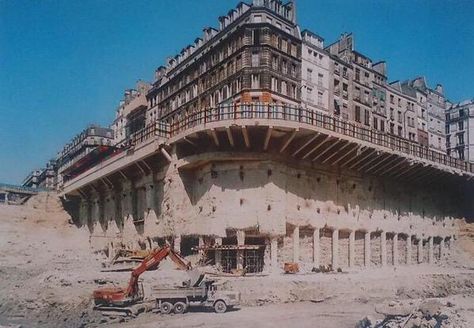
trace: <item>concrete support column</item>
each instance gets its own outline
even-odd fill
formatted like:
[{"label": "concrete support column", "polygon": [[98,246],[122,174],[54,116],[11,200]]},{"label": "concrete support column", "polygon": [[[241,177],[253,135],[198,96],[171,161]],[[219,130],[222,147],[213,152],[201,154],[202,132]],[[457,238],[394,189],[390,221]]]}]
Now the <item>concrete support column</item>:
[{"label": "concrete support column", "polygon": [[300,227],[296,226],[293,231],[293,262],[298,263],[299,261],[299,228]]},{"label": "concrete support column", "polygon": [[[237,250],[237,269],[239,270],[243,270],[244,258],[244,250],[239,250],[241,249]],[[240,230],[238,231],[237,232],[237,243],[240,247],[241,246],[245,244],[245,231]]]},{"label": "concrete support column", "polygon": [[440,240],[439,249],[440,259],[442,259],[443,258],[445,254],[443,253],[445,253],[444,244],[444,238],[442,238],[441,242]]},{"label": "concrete support column", "polygon": [[201,258],[204,254],[204,251],[200,248],[203,247],[204,245],[204,238],[201,236],[199,236],[198,239],[198,247],[201,249],[199,249],[198,253]]},{"label": "concrete support column", "polygon": [[423,261],[423,239],[420,235],[419,239],[417,251],[417,257],[418,263],[422,263]]},{"label": "concrete support column", "polygon": [[[221,267],[222,263],[222,251],[220,250],[216,250],[215,253],[215,263],[217,267]],[[216,239],[215,237],[215,245],[218,246],[222,245],[222,238],[217,237]]]},{"label": "concrete support column", "polygon": [[9,205],[9,194],[7,191],[5,194],[5,199],[4,197],[5,201],[5,204],[8,205]]},{"label": "concrete support column", "polygon": [[351,231],[349,237],[349,267],[354,267],[355,265],[355,231]]},{"label": "concrete support column", "polygon": [[178,235],[174,237],[173,244],[173,248],[175,252],[180,253],[181,251],[181,235]]},{"label": "concrete support column", "polygon": [[381,233],[381,264],[382,266],[386,266],[387,262],[387,256],[386,237],[386,232],[384,231],[382,232]]},{"label": "concrete support column", "polygon": [[365,250],[364,257],[364,263],[365,267],[369,267],[370,265],[371,256],[370,241],[370,231],[368,231],[365,233],[364,244],[364,252]]},{"label": "concrete support column", "polygon": [[320,230],[319,228],[315,228],[313,232],[313,266],[316,268],[318,268],[320,264]]},{"label": "concrete support column", "polygon": [[395,266],[399,265],[399,259],[398,242],[398,234],[395,233],[393,237],[393,265]]},{"label": "concrete support column", "polygon": [[429,237],[428,244],[428,261],[429,263],[433,263],[434,256],[433,251],[433,237]]},{"label": "concrete support column", "polygon": [[274,273],[275,272],[278,270],[278,259],[277,254],[278,242],[277,237],[271,237],[271,242],[270,246],[271,254],[271,269]]},{"label": "concrete support column", "polygon": [[339,247],[338,248],[339,242],[339,231],[338,229],[334,229],[333,231],[332,238],[332,266],[335,271],[338,267]]},{"label": "concrete support column", "polygon": [[406,244],[407,250],[407,259],[406,263],[409,264],[413,263],[412,262],[411,260],[412,256],[412,237],[413,236],[409,235],[407,237],[407,246]]}]

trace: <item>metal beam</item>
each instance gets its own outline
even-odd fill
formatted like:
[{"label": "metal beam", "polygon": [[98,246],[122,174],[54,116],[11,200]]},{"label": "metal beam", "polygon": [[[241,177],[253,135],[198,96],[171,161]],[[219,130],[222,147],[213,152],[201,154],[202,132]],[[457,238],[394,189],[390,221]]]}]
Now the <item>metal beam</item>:
[{"label": "metal beam", "polygon": [[296,135],[298,131],[298,129],[294,129],[290,136],[287,139],[283,144],[281,148],[280,149],[280,153],[282,153],[288,146],[294,138]]},{"label": "metal beam", "polygon": [[327,142],[333,138],[333,137],[328,135],[310,151],[303,156],[302,159],[306,159],[307,157],[318,149],[322,146]]},{"label": "metal beam", "polygon": [[219,145],[219,140],[215,129],[210,129],[209,132],[211,135],[213,139],[216,146],[219,147],[220,143]]},{"label": "metal beam", "polygon": [[358,170],[361,170],[366,167],[373,163],[374,161],[378,160],[385,155],[387,155],[383,153],[379,154],[381,153],[376,153],[376,156],[372,159],[367,162],[358,168]]},{"label": "metal beam", "polygon": [[346,141],[348,142],[344,145],[338,150],[330,156],[323,160],[322,162],[323,164],[330,160],[331,159],[336,156],[346,148],[352,144],[348,141]]},{"label": "metal beam", "polygon": [[264,148],[263,146],[264,151],[267,151],[268,147],[272,132],[273,128],[272,126],[269,126],[267,130],[264,143]]},{"label": "metal beam", "polygon": [[373,173],[375,173],[380,170],[387,166],[388,166],[399,159],[398,155],[394,154],[392,154],[382,161],[372,166],[368,169],[363,172],[368,173],[372,170],[378,167]]},{"label": "metal beam", "polygon": [[[370,151],[364,156],[358,160],[349,167],[351,169],[355,167],[356,166],[361,163],[368,158],[373,154],[375,153],[377,157],[377,150],[373,149]],[[344,165],[343,165],[340,167],[344,167]]]},{"label": "metal beam", "polygon": [[143,160],[139,161],[151,172],[153,171],[149,165]]},{"label": "metal beam", "polygon": [[243,126],[241,127],[244,140],[245,144],[247,148],[250,148],[250,141],[248,133],[246,126]]},{"label": "metal beam", "polygon": [[344,155],[339,158],[335,161],[330,164],[330,165],[334,165],[338,163],[347,157],[355,151],[357,151],[356,152],[364,147],[356,144],[356,147],[355,147],[348,152]]},{"label": "metal beam", "polygon": [[127,176],[121,171],[123,170],[119,170],[118,172],[122,177],[124,180],[129,180]]},{"label": "metal beam", "polygon": [[327,148],[315,157],[314,157],[312,161],[314,161],[322,156],[339,144],[345,140],[340,139],[334,143]]},{"label": "metal beam", "polygon": [[409,168],[405,169],[407,170],[401,170],[403,171],[396,173],[398,174],[393,175],[394,178],[400,178],[407,175],[410,172],[414,170],[416,171],[416,169],[423,168],[423,166],[416,163],[414,165]]},{"label": "metal beam", "polygon": [[[402,158],[404,159],[396,165],[388,169],[390,170],[385,173],[388,173],[388,176],[392,176],[395,174],[397,174],[408,168],[402,166],[405,165],[410,164],[410,160],[409,162],[406,158]],[[391,173],[390,171],[391,169]]]},{"label": "metal beam", "polygon": [[226,130],[229,142],[232,147],[234,147],[234,141],[232,133],[230,127],[226,127]]},{"label": "metal beam", "polygon": [[138,162],[133,163],[137,166],[144,176],[145,174],[146,176],[146,173],[144,169],[139,165],[139,162]]},{"label": "metal beam", "polygon": [[293,153],[292,156],[295,156],[300,152],[307,146],[317,138],[320,134],[318,132],[314,135],[306,142]]},{"label": "metal beam", "polygon": [[190,144],[195,147],[198,148],[198,146],[195,142],[191,140],[187,137],[185,136],[183,139]]},{"label": "metal beam", "polygon": [[[344,167],[351,162],[355,160],[356,160],[356,162],[369,156],[375,152],[375,150],[371,148],[366,148],[366,149],[362,151],[359,155],[357,155],[353,158],[350,159],[346,161],[340,165],[341,168]],[[360,157],[359,158],[359,159],[356,158]]]},{"label": "metal beam", "polygon": [[168,161],[168,162],[172,162],[172,158],[169,153],[168,153],[164,147],[161,147],[160,150],[161,152]]}]

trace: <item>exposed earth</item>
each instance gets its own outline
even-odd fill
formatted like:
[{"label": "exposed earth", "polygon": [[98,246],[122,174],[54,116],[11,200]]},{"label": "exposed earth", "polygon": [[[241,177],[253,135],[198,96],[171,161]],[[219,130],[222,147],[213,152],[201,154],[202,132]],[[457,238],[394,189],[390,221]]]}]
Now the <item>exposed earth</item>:
[{"label": "exposed earth", "polygon": [[[225,289],[241,291],[242,303],[239,308],[222,315],[196,308],[182,315],[163,315],[152,311],[133,318],[111,318],[94,311],[91,296],[93,290],[104,285],[126,285],[130,272],[101,272],[108,261],[103,252],[92,251],[89,244],[89,232],[70,223],[69,217],[54,194],[43,193],[32,198],[23,206],[0,206],[0,327],[229,327],[467,327],[474,327],[474,228],[472,224],[460,224],[461,233],[449,255],[449,259],[440,264],[377,268],[369,270],[334,273],[312,273],[288,275],[281,273],[244,277],[217,277]],[[151,287],[180,285],[187,278],[185,272],[177,270],[172,262],[167,261],[154,271],[149,271],[142,275],[146,295],[151,295]]]}]

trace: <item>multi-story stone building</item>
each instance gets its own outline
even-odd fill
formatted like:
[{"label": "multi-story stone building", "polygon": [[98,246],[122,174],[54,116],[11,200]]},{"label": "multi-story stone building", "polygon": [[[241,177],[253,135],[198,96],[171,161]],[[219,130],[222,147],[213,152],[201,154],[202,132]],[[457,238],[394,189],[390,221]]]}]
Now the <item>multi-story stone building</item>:
[{"label": "multi-story stone building", "polygon": [[446,112],[446,137],[447,153],[454,157],[472,162],[474,162],[474,100],[469,100],[454,104],[450,104]]},{"label": "multi-story stone building", "polygon": [[226,104],[261,103],[288,104],[298,105],[300,96],[301,48],[301,38],[299,29],[295,22],[295,16],[292,3],[284,4],[278,1],[258,1],[253,2],[252,6],[242,2],[225,16],[219,18],[220,29],[205,28],[203,38],[197,38],[193,44],[186,47],[176,56],[169,59],[166,66],[158,68],[153,86],[148,94],[150,117],[157,117],[171,123],[179,120],[183,117],[193,117],[200,109],[214,107]]},{"label": "multi-story stone building", "polygon": [[22,186],[32,188],[39,188],[47,190],[52,190],[56,189],[57,183],[57,164],[55,159],[51,159],[53,160],[48,161],[45,167],[38,170],[34,170],[22,181]]},{"label": "multi-story stone building", "polygon": [[331,75],[330,70],[331,61],[329,53],[324,50],[324,39],[321,37],[305,29],[302,33],[302,52],[301,56],[302,60],[301,79],[301,96],[302,104],[314,111],[319,111],[327,114],[333,106],[330,106],[330,93],[329,84]]},{"label": "multi-story stone building", "polygon": [[78,225],[88,226],[92,241],[117,245],[135,242],[151,247],[168,242],[185,255],[198,247],[210,262],[226,271],[245,268],[248,272],[259,272],[266,268],[277,269],[287,262],[300,262],[304,268],[330,264],[335,268],[380,266],[433,262],[441,258],[457,234],[456,219],[466,216],[473,208],[467,194],[473,189],[474,165],[420,145],[416,118],[421,110],[416,96],[404,94],[401,83],[387,84],[386,63],[373,63],[371,59],[354,50],[353,37],[348,33],[335,43],[324,47],[322,38],[308,31],[301,33],[296,21],[294,4],[273,0],[254,0],[252,4],[240,3],[225,16],[220,17],[218,29],[205,28],[203,38],[198,38],[156,71],[155,80],[146,95],[147,105],[132,105],[144,92],[132,93],[133,100],[120,106],[114,128],[120,150],[75,168],[74,174],[68,173],[61,194],[67,196],[72,217]]},{"label": "multi-story stone building", "polygon": [[426,82],[425,77],[418,77],[413,80],[404,82],[405,86],[403,89],[408,93],[415,94],[421,109],[421,115],[418,116],[419,124],[421,124],[421,128],[419,127],[420,134],[423,134],[424,130],[424,124],[426,124],[428,137],[428,144],[429,148],[445,153],[446,153],[445,117],[446,105],[446,100],[442,86],[438,84],[435,89],[431,89]]},{"label": "multi-story stone building", "polygon": [[58,189],[61,189],[64,183],[73,177],[83,172],[85,163],[89,166],[96,164],[101,157],[109,155],[114,151],[114,138],[113,129],[101,127],[97,125],[91,125],[73,138],[58,154],[56,162],[57,172],[57,185]]},{"label": "multi-story stone building", "polygon": [[128,89],[124,92],[124,96],[119,105],[116,111],[116,117],[112,125],[112,128],[114,132],[114,144],[119,145],[130,138],[134,133],[144,128],[147,120],[146,115],[149,114],[148,122],[154,119],[154,112],[147,113],[148,103],[147,104],[146,94],[152,86],[145,82],[140,80],[137,84],[136,89]]}]

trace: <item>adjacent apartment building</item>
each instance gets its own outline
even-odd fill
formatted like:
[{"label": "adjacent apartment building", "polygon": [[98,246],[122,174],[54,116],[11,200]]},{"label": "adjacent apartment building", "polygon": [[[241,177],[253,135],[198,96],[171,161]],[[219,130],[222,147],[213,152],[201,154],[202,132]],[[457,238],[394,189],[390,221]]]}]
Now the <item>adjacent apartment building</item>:
[{"label": "adjacent apartment building", "polygon": [[448,154],[454,157],[472,162],[474,162],[474,100],[469,100],[454,104],[450,104],[448,109],[446,112],[446,145]]}]

